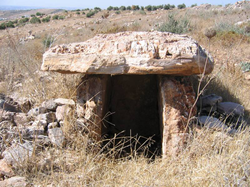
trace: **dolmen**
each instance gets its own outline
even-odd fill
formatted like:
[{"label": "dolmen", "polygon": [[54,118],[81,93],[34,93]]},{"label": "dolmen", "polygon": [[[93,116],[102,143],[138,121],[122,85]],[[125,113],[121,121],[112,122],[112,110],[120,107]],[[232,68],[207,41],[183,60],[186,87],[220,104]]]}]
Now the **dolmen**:
[{"label": "dolmen", "polygon": [[165,32],[133,32],[128,31],[114,34],[100,34],[84,42],[55,46],[44,53],[43,58],[42,70],[58,72],[66,74],[79,73],[84,75],[77,89],[77,104],[82,107],[82,113],[78,117],[86,120],[83,122],[88,126],[89,132],[93,139],[100,140],[109,134],[113,135],[120,134],[127,136],[139,135],[140,137],[153,138],[160,147],[162,156],[178,154],[184,147],[189,131],[188,122],[190,118],[196,115],[195,98],[195,94],[190,79],[190,75],[208,74],[212,72],[214,66],[212,57],[194,40],[186,35],[181,35]]}]

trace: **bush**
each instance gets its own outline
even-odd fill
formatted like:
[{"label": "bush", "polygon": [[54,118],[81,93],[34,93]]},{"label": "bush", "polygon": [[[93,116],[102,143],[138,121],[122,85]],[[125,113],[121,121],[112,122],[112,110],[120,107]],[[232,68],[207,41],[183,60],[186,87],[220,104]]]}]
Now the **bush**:
[{"label": "bush", "polygon": [[196,7],[198,5],[196,4],[192,4],[191,7]]},{"label": "bush", "polygon": [[99,11],[103,10],[102,9],[98,7],[95,7],[94,10]]},{"label": "bush", "polygon": [[188,31],[189,27],[189,25],[190,25],[188,20],[184,18],[176,20],[173,14],[169,14],[168,19],[168,21],[159,27],[158,30],[162,32],[168,32],[180,34],[185,33]]},{"label": "bush", "polygon": [[23,18],[19,20],[20,25],[21,24],[25,23],[29,21],[29,18]]},{"label": "bush", "polygon": [[131,9],[134,10],[140,10],[140,7],[137,5],[132,5]]},{"label": "bush", "polygon": [[120,9],[117,7],[113,7],[113,11],[114,10],[118,11]]},{"label": "bush", "polygon": [[119,14],[121,13],[121,12],[119,10],[114,13]]},{"label": "bush", "polygon": [[50,46],[54,43],[55,39],[53,37],[49,36],[47,36],[43,41],[44,46],[47,48],[52,47]]},{"label": "bush", "polygon": [[149,5],[144,8],[148,11],[152,11],[152,7],[153,6]]},{"label": "bush", "polygon": [[38,12],[37,11],[36,16],[42,16],[42,13]]},{"label": "bush", "polygon": [[16,20],[13,21],[14,24],[17,24],[18,22],[17,18]]},{"label": "bush", "polygon": [[120,9],[121,11],[125,11],[126,9],[126,7],[125,6],[121,6]]},{"label": "bush", "polygon": [[163,10],[168,10],[172,7],[171,6],[170,4],[166,4],[166,6],[165,4],[163,8],[165,9]]},{"label": "bush", "polygon": [[241,62],[240,65],[243,72],[249,72],[250,70],[250,62]]},{"label": "bush", "polygon": [[3,30],[7,28],[6,23],[2,23],[0,26],[0,30]]},{"label": "bush", "polygon": [[58,20],[59,18],[59,16],[57,15],[55,15],[51,18],[54,20]]},{"label": "bush", "polygon": [[75,13],[78,15],[80,15],[80,12],[78,11]]},{"label": "bush", "polygon": [[83,15],[85,15],[85,12],[82,12]]},{"label": "bush", "polygon": [[141,6],[140,10],[141,9],[143,12],[144,10],[144,6]]},{"label": "bush", "polygon": [[131,6],[127,6],[127,10],[131,10],[132,9]]},{"label": "bush", "polygon": [[110,6],[106,9],[110,11],[114,9],[112,8],[114,7]]},{"label": "bush", "polygon": [[186,8],[186,6],[183,2],[183,4],[178,5],[178,9],[182,9]]},{"label": "bush", "polygon": [[51,17],[50,16],[46,16],[48,17],[42,19],[42,22],[45,23],[50,21]]},{"label": "bush", "polygon": [[90,18],[91,17],[96,13],[92,11],[89,11],[86,15],[86,17]]},{"label": "bush", "polygon": [[30,23],[34,24],[39,23],[41,23],[41,20],[40,19],[36,17],[32,17],[30,21]]},{"label": "bush", "polygon": [[11,21],[10,21],[6,23],[6,27],[9,28],[14,28],[15,27],[13,22]]},{"label": "bush", "polygon": [[37,15],[32,14],[31,17],[35,17]]},{"label": "bush", "polygon": [[63,15],[59,16],[58,20],[59,19],[60,20],[64,20],[65,18]]}]

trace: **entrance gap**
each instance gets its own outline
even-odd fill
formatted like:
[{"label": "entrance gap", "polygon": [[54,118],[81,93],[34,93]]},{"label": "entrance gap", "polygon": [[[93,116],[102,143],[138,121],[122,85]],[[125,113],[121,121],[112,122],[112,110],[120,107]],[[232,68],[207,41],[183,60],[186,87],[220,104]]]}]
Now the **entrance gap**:
[{"label": "entrance gap", "polygon": [[[127,153],[132,151],[144,152],[146,150],[139,150],[140,146],[143,145],[142,148],[147,148],[146,151],[147,156],[158,155],[161,153],[161,143],[160,122],[158,108],[158,90],[157,75],[116,75],[111,77],[111,88],[109,101],[108,110],[111,114],[108,119],[103,132],[110,137],[118,136],[119,137],[128,137],[127,143],[125,139],[124,147]],[[138,141],[137,143],[133,138],[129,140],[129,137],[136,137]]]}]

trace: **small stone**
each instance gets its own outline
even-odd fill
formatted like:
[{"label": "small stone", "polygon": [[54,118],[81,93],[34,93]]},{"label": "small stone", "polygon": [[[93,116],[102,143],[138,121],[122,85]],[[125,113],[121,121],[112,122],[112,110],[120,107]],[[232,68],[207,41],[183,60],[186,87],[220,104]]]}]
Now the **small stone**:
[{"label": "small stone", "polygon": [[228,128],[225,124],[218,119],[210,116],[202,116],[198,117],[198,119],[199,123],[205,126],[206,128],[211,129],[216,129],[227,130]]},{"label": "small stone", "polygon": [[70,113],[72,110],[68,105],[64,105],[62,106],[58,106],[56,110],[56,117],[57,121],[64,121],[65,117],[70,115]]},{"label": "small stone", "polygon": [[36,117],[37,122],[38,121],[42,121],[40,120],[45,121],[47,122],[45,123],[51,123],[56,121],[56,117],[55,113],[51,112],[50,113],[40,114]]},{"label": "small stone", "polygon": [[9,177],[15,176],[14,175],[14,173],[12,169],[6,162],[3,158],[1,161],[0,159],[0,176],[6,177],[4,176]]},{"label": "small stone", "polygon": [[59,126],[58,122],[52,122],[54,123],[49,123],[48,125],[48,129],[52,129],[58,127]]},{"label": "small stone", "polygon": [[6,111],[13,112],[21,112],[16,108],[17,107],[13,105],[8,103],[4,100],[0,99],[0,108]]},{"label": "small stone", "polygon": [[218,112],[219,112],[225,115],[235,115],[240,116],[244,115],[244,107],[241,105],[237,103],[231,102],[222,102],[218,104]]},{"label": "small stone", "polygon": [[34,117],[40,115],[38,114],[43,114],[47,112],[47,111],[45,107],[36,107],[38,108],[31,109],[28,113],[29,116],[33,116]]},{"label": "small stone", "polygon": [[14,117],[14,121],[17,126],[20,125],[24,125],[30,122],[30,120],[27,114],[25,113],[16,113]]},{"label": "small stone", "polygon": [[26,187],[28,185],[26,181],[26,178],[24,177],[15,176],[15,177],[10,178],[3,181],[0,181],[0,187]]},{"label": "small stone", "polygon": [[41,106],[45,108],[49,111],[56,111],[56,109],[58,105],[55,101],[54,99],[49,99],[51,100],[45,101],[43,102]]},{"label": "small stone", "polygon": [[65,138],[63,134],[63,132],[61,128],[51,128],[53,129],[48,129],[48,135],[52,143],[53,144],[59,147],[63,147],[63,146],[65,142]]},{"label": "small stone", "polygon": [[216,30],[212,28],[208,28],[210,29],[206,29],[204,33],[205,36],[210,39],[214,37],[216,34]]},{"label": "small stone", "polygon": [[58,106],[67,105],[74,106],[75,104],[75,103],[72,99],[58,98],[59,99],[55,99],[54,101]]}]

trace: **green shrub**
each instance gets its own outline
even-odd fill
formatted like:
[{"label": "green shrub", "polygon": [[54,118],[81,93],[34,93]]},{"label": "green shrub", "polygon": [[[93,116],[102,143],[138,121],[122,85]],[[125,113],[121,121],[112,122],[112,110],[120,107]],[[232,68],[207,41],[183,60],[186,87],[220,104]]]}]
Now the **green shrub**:
[{"label": "green shrub", "polygon": [[114,13],[119,14],[121,13],[121,12],[119,10]]},{"label": "green shrub", "polygon": [[140,10],[141,9],[143,12],[144,10],[144,6],[141,6]]},{"label": "green shrub", "polygon": [[85,15],[85,12],[82,12],[83,15]]},{"label": "green shrub", "polygon": [[0,26],[0,30],[3,30],[7,28],[6,23],[2,23]]},{"label": "green shrub", "polygon": [[239,34],[244,34],[245,32],[244,28],[242,28],[233,24],[228,23],[224,21],[222,22],[221,22],[217,24],[216,24],[215,28],[218,34],[219,35],[225,33],[230,33],[228,32]]},{"label": "green shrub", "polygon": [[86,17],[90,18],[91,17],[96,14],[94,13],[96,12],[90,11],[86,14]]},{"label": "green shrub", "polygon": [[17,18],[16,20],[13,21],[14,24],[17,24],[18,22]]},{"label": "green shrub", "polygon": [[139,5],[132,5],[131,9],[134,10],[140,10],[140,9]]},{"label": "green shrub", "polygon": [[114,7],[110,6],[106,9],[110,11],[114,9],[112,8]]},{"label": "green shrub", "polygon": [[18,23],[23,24],[29,21],[29,18],[23,18],[18,21],[20,22]]},{"label": "green shrub", "polygon": [[10,21],[6,23],[6,27],[9,28],[14,28],[15,27],[13,22],[11,21]]},{"label": "green shrub", "polygon": [[191,7],[196,7],[198,5],[196,4],[192,4]]},{"label": "green shrub", "polygon": [[158,28],[159,31],[164,32],[168,32],[180,34],[185,33],[188,31],[190,25],[188,20],[185,18],[179,19],[177,20],[173,14],[169,14],[168,19],[168,21],[166,22]]},{"label": "green shrub", "polygon": [[146,12],[144,10],[140,10],[140,14],[145,15],[146,15]]},{"label": "green shrub", "polygon": [[57,15],[55,15],[51,18],[54,20],[58,20],[59,18],[59,16]]},{"label": "green shrub", "polygon": [[170,4],[166,4],[165,6],[164,4],[164,10],[168,10],[172,7],[171,6]]},{"label": "green shrub", "polygon": [[113,7],[113,11],[114,10],[118,11],[120,9],[117,7]]},{"label": "green shrub", "polygon": [[43,23],[50,22],[51,16],[47,16],[47,17],[42,19],[42,21]]},{"label": "green shrub", "polygon": [[250,62],[241,62],[240,65],[243,72],[249,72],[250,70]]},{"label": "green shrub", "polygon": [[153,6],[149,5],[144,8],[148,11],[152,11],[152,7]]},{"label": "green shrub", "polygon": [[36,16],[42,16],[42,13],[38,12],[37,11]]},{"label": "green shrub", "polygon": [[37,15],[32,14],[31,17],[35,17]]},{"label": "green shrub", "polygon": [[52,43],[53,44],[55,40],[52,36],[46,36],[46,37],[43,41],[43,45],[47,48],[51,47]]},{"label": "green shrub", "polygon": [[127,10],[132,10],[131,6],[127,6]]},{"label": "green shrub", "polygon": [[79,11],[78,12],[82,10],[78,9],[75,11]]},{"label": "green shrub", "polygon": [[94,10],[99,11],[103,10],[102,9],[98,7],[95,7]]},{"label": "green shrub", "polygon": [[121,11],[125,11],[126,9],[126,7],[125,6],[121,6],[120,9]]},{"label": "green shrub", "polygon": [[186,8],[186,6],[183,2],[183,4],[179,4],[178,7],[178,9],[182,9]]},{"label": "green shrub", "polygon": [[80,15],[80,12],[78,11],[75,13],[78,15]]},{"label": "green shrub", "polygon": [[65,16],[61,15],[61,17],[60,15],[58,19],[60,20],[64,20],[65,18]]},{"label": "green shrub", "polygon": [[41,20],[40,19],[36,17],[32,17],[30,21],[30,23],[34,24],[39,23],[41,23]]}]

